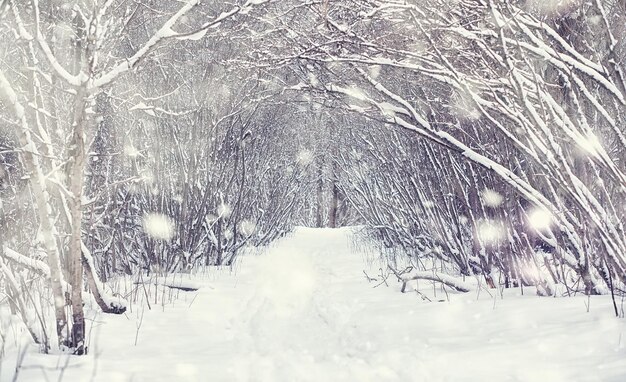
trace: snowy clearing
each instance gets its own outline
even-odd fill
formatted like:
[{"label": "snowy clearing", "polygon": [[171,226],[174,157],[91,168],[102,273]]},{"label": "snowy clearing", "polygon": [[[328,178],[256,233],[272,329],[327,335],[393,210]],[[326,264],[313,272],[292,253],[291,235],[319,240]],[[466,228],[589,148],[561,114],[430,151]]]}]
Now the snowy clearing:
[{"label": "snowy clearing", "polygon": [[[90,341],[89,354],[83,357],[39,354],[33,346],[27,348],[16,380],[23,381],[310,381],[626,381],[626,321],[614,317],[609,297],[540,298],[530,293],[521,297],[519,289],[505,290],[503,299],[492,290],[461,294],[432,287],[432,283],[420,281],[421,291],[434,301],[428,303],[416,293],[399,294],[400,284],[390,277],[388,287],[366,279],[363,270],[375,278],[379,265],[366,261],[364,255],[352,249],[352,229],[300,229],[273,244],[266,255],[241,257],[235,272],[224,269],[193,278],[193,285],[201,288],[196,292],[183,293],[171,304],[148,309],[135,306],[123,316],[99,315],[88,325]],[[0,381],[12,381],[20,351],[17,344],[26,342],[26,336],[4,321],[3,330],[6,340]]]}]

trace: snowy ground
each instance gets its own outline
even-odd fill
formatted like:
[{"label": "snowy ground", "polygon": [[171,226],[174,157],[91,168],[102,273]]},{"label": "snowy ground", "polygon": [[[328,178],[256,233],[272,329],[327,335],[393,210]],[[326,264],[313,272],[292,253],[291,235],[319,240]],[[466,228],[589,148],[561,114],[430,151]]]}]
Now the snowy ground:
[{"label": "snowy ground", "polygon": [[[197,292],[188,292],[172,304],[141,309],[136,306],[125,316],[96,316],[91,332],[90,355],[83,357],[69,357],[65,355],[40,355],[30,349],[25,354],[18,381],[279,381],[621,381],[626,381],[626,320],[613,318],[608,297],[591,297],[589,313],[586,297],[552,299],[518,295],[518,290],[506,290],[503,297],[490,297],[487,291],[447,295],[438,290],[433,302],[427,302],[415,293],[400,294],[396,281],[376,288],[364,278],[364,268],[372,277],[377,274],[378,265],[367,265],[362,256],[350,249],[350,230],[299,229],[292,235],[277,242],[265,256],[245,257],[236,272],[217,272],[192,280],[202,288]],[[3,359],[0,381],[12,381],[18,354],[14,333],[5,333],[7,345]],[[432,287],[422,290],[432,298]]]}]

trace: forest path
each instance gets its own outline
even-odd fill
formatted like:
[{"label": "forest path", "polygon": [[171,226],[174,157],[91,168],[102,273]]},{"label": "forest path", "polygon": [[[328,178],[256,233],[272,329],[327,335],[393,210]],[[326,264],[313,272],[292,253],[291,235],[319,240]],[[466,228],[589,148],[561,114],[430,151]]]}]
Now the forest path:
[{"label": "forest path", "polygon": [[[626,381],[626,322],[612,318],[609,298],[599,297],[591,300],[592,311],[587,313],[584,304],[587,298],[551,299],[517,295],[519,291],[505,291],[504,298],[489,295],[488,291],[446,295],[424,283],[422,291],[438,302],[426,303],[415,293],[400,294],[398,283],[390,279],[388,287],[368,283],[363,273],[364,268],[372,277],[378,273],[378,265],[369,264],[351,245],[353,231],[349,229],[319,229],[299,228],[292,234],[275,242],[264,255],[244,256],[235,272],[215,271],[195,280],[204,286],[197,292],[183,294],[172,304],[147,308],[135,307],[125,316],[97,316],[92,327],[90,353],[87,357],[48,356],[28,353],[19,380],[31,381],[58,380],[59,368],[65,366],[62,381],[190,381],[552,381]],[[10,359],[3,364],[3,371],[13,366]]]},{"label": "forest path", "polygon": [[[377,355],[372,342],[372,332],[380,331],[384,332],[391,323],[377,320],[372,312],[377,304],[368,293],[362,293],[368,286],[363,272],[363,258],[351,249],[352,232],[348,229],[329,230],[300,228],[291,236],[278,242],[258,264],[245,270],[253,273],[250,286],[255,291],[247,302],[244,315],[236,321],[236,331],[252,351],[247,357],[248,371],[253,373],[258,381],[280,381],[297,380],[302,381],[351,380],[400,380],[400,375],[393,370],[388,362],[378,362],[377,356],[387,356],[386,352]],[[241,376],[245,380],[245,371]]]}]

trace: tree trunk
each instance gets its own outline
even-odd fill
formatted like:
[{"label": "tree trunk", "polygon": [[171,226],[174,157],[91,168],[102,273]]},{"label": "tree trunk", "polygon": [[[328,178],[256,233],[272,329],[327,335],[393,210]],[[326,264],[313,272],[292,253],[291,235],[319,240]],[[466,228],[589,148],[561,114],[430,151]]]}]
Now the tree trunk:
[{"label": "tree trunk", "polygon": [[18,137],[21,145],[26,149],[22,151],[22,156],[26,170],[30,178],[30,184],[36,205],[36,209],[39,219],[43,247],[46,252],[48,265],[50,269],[50,277],[53,296],[57,336],[59,345],[65,343],[67,320],[65,310],[65,297],[63,287],[63,276],[61,271],[60,256],[55,237],[56,232],[51,214],[52,209],[50,205],[49,194],[46,186],[45,179],[39,160],[39,154],[36,146],[31,137],[31,129],[26,118],[25,111],[8,81],[2,72],[0,72],[0,96],[5,101],[5,105],[10,106],[18,119],[20,125]]},{"label": "tree trunk", "polygon": [[331,198],[329,212],[329,221],[328,226],[331,228],[337,228],[338,209],[339,197],[339,189],[335,178],[333,181]]},{"label": "tree trunk", "polygon": [[84,343],[85,326],[82,293],[83,285],[82,242],[82,201],[84,178],[85,156],[85,129],[86,119],[85,110],[86,96],[84,88],[79,88],[75,104],[73,127],[72,149],[70,163],[70,191],[72,195],[70,199],[71,225],[71,230],[69,250],[69,281],[72,287],[71,298],[73,324],[72,331],[71,346],[76,354],[85,354]]},{"label": "tree trunk", "polygon": [[324,222],[323,215],[323,195],[324,191],[323,172],[323,158],[321,160],[318,171],[317,189],[316,224],[317,228],[323,227]]}]

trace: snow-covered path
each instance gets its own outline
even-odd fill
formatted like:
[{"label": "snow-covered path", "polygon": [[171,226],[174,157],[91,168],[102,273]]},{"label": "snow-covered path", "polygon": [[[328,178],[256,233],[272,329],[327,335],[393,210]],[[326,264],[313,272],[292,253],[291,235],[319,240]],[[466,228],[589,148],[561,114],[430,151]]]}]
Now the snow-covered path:
[{"label": "snow-covered path", "polygon": [[[198,292],[187,294],[172,305],[154,307],[150,310],[137,308],[125,316],[98,316],[93,326],[90,355],[83,357],[49,356],[27,353],[19,380],[31,381],[58,380],[58,366],[65,366],[63,380],[72,381],[431,381],[626,381],[626,331],[626,321],[611,316],[610,300],[605,297],[591,298],[591,312],[586,311],[587,298],[551,299],[517,295],[519,291],[505,291],[504,298],[489,296],[488,292],[445,295],[439,288],[436,298],[446,302],[425,302],[415,294],[400,294],[397,282],[376,288],[364,278],[363,269],[375,277],[378,267],[366,264],[362,256],[351,249],[351,230],[300,229],[275,244],[266,255],[244,257],[236,273],[215,273],[201,280],[203,286]],[[2,380],[8,380],[16,357],[4,357]]]}]

